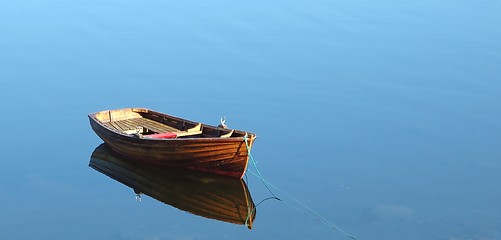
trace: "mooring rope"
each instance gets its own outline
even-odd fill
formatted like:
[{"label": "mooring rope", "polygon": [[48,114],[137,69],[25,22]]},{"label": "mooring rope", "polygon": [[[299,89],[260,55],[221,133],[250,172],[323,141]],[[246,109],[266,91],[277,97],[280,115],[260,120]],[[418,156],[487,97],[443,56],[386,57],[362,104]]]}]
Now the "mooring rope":
[{"label": "mooring rope", "polygon": [[281,201],[281,199],[276,196],[271,190],[268,186],[266,182],[267,182],[262,175],[257,166],[257,164],[252,155],[250,151],[250,148],[248,142],[248,137],[247,132],[246,135],[244,137],[244,142],[245,142],[248,155],[252,162],[254,166],[254,167],[259,175],[259,177],[263,182],[263,183],[273,197],[274,198],[277,200]]},{"label": "mooring rope", "polygon": [[[265,183],[286,196],[292,200],[297,204],[308,211],[303,210],[300,208],[286,201],[281,201],[283,202],[290,207],[293,208],[299,212],[304,214],[313,219],[318,221],[323,224],[343,234],[352,239],[356,240],[356,238],[328,220],[324,217],[294,197],[282,190],[277,187],[268,181],[264,179],[259,175],[250,170],[248,170],[250,173],[257,177],[262,179]],[[267,200],[269,199],[264,199]]]},{"label": "mooring rope", "polygon": [[259,205],[264,202],[268,200],[275,200],[278,198],[274,197],[269,197],[267,198],[266,198],[262,200],[257,204],[249,211],[244,224],[246,226],[248,226],[248,223],[251,217],[254,213]]},{"label": "mooring rope", "polygon": [[[275,186],[271,183],[265,179],[259,170],[256,162],[252,156],[248,142],[248,138],[247,134],[243,137],[246,145],[248,155],[252,162],[257,172],[257,174],[249,169],[246,171],[248,171],[255,176],[261,179],[264,185],[268,190],[273,197],[266,198],[257,204],[252,210],[247,217],[245,223],[246,227],[250,216],[254,212],[258,205],[267,200],[274,199],[281,201],[300,212],[341,233],[352,239],[356,240],[356,238],[350,234],[340,228],[315,211],[310,208],[305,204],[300,201],[296,198],[287,193]],[[298,204],[298,205],[307,210],[305,211],[296,206],[293,205],[277,197],[272,191],[269,186],[280,192]]]},{"label": "mooring rope", "polygon": [[257,207],[262,203],[267,200],[271,200],[272,199],[280,201],[283,201],[275,195],[268,186],[264,178],[259,170],[257,166],[257,164],[252,155],[250,151],[250,148],[248,142],[248,134],[246,133],[244,137],[244,141],[246,146],[247,153],[259,175],[258,177],[262,180],[263,184],[268,190],[272,196],[264,199],[254,206],[248,214],[245,221],[245,226],[248,226],[248,222],[250,218],[254,213]]}]

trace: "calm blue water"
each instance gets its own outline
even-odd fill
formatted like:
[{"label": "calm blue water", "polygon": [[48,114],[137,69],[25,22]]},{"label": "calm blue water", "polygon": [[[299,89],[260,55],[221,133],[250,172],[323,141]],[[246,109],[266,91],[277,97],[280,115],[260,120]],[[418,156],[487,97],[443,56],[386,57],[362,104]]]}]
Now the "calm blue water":
[{"label": "calm blue water", "polygon": [[[0,3],[0,100],[2,104],[0,150],[0,239],[348,239],[341,234],[281,202],[268,200],[259,206],[253,230],[188,214],[145,196],[140,204],[131,189],[87,167],[91,153],[102,142],[88,126],[87,113],[101,110],[128,107],[145,107],[203,122],[217,124],[220,116],[226,116],[230,127],[252,131],[259,135],[252,151],[265,178],[359,239],[394,239],[493,240],[501,237],[501,2],[493,0],[426,1],[255,1],[251,2],[219,1],[204,2],[198,1],[26,1]],[[247,184],[256,203],[270,195],[259,180],[250,174]],[[294,201],[281,195],[288,204]]]}]

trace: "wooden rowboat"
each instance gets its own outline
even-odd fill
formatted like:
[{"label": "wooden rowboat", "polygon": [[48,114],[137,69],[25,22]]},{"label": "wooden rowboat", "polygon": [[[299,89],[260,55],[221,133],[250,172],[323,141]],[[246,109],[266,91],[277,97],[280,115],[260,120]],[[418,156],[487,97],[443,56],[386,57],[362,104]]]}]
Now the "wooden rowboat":
[{"label": "wooden rowboat", "polygon": [[180,167],[225,175],[241,179],[248,165],[248,153],[256,137],[253,133],[208,125],[172,116],[144,108],[126,108],[128,109],[110,110],[89,114],[90,124],[97,135],[115,151],[127,157],[156,164]]},{"label": "wooden rowboat", "polygon": [[183,170],[147,164],[126,158],[112,151],[107,144],[102,144],[93,151],[89,164],[90,167],[133,189],[136,194],[144,194],[176,208],[193,214],[208,218],[231,223],[245,225],[251,230],[256,214],[255,207],[246,184],[243,180],[199,171]]}]

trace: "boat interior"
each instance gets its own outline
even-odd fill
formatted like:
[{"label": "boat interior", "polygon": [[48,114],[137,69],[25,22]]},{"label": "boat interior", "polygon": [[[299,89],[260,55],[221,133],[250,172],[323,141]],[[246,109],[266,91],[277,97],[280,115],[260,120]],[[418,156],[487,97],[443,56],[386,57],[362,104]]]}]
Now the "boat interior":
[{"label": "boat interior", "polygon": [[244,136],[245,132],[237,131],[220,127],[215,127],[187,120],[171,116],[142,108],[130,108],[126,109],[101,111],[95,115],[96,119],[102,123],[106,127],[118,132],[135,136],[142,138],[160,139],[173,138],[200,138],[215,137],[219,138],[240,137]]}]

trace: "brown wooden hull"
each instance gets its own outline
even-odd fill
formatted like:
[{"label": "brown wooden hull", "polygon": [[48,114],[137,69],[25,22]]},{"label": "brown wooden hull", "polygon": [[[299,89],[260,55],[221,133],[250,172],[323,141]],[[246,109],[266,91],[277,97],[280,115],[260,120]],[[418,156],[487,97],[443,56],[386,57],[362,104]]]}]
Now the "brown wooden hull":
[{"label": "brown wooden hull", "polygon": [[137,194],[143,193],[169,205],[184,211],[197,215],[212,219],[238,224],[244,224],[250,229],[255,218],[255,207],[247,187],[243,180],[222,176],[194,171],[184,170],[174,168],[160,167],[129,159],[115,153],[105,144],[101,144],[92,154],[89,166],[102,173],[132,188]]},{"label": "brown wooden hull", "polygon": [[[250,149],[255,138],[254,134],[235,130],[235,137],[222,138],[209,135],[217,131],[221,131],[221,128],[203,124],[203,130],[205,134],[200,137],[196,137],[169,139],[148,139],[135,137],[112,129],[96,118],[96,114],[90,114],[89,117],[91,126],[98,136],[115,151],[127,157],[156,164],[163,165],[182,167],[190,169],[215,173],[238,178],[241,178],[245,172],[248,164],[248,151],[244,137],[247,138],[247,144]],[[173,118],[192,123],[191,121],[177,118],[164,114],[145,109],[140,109],[140,111],[147,111],[149,115],[153,112],[157,116]]]}]

